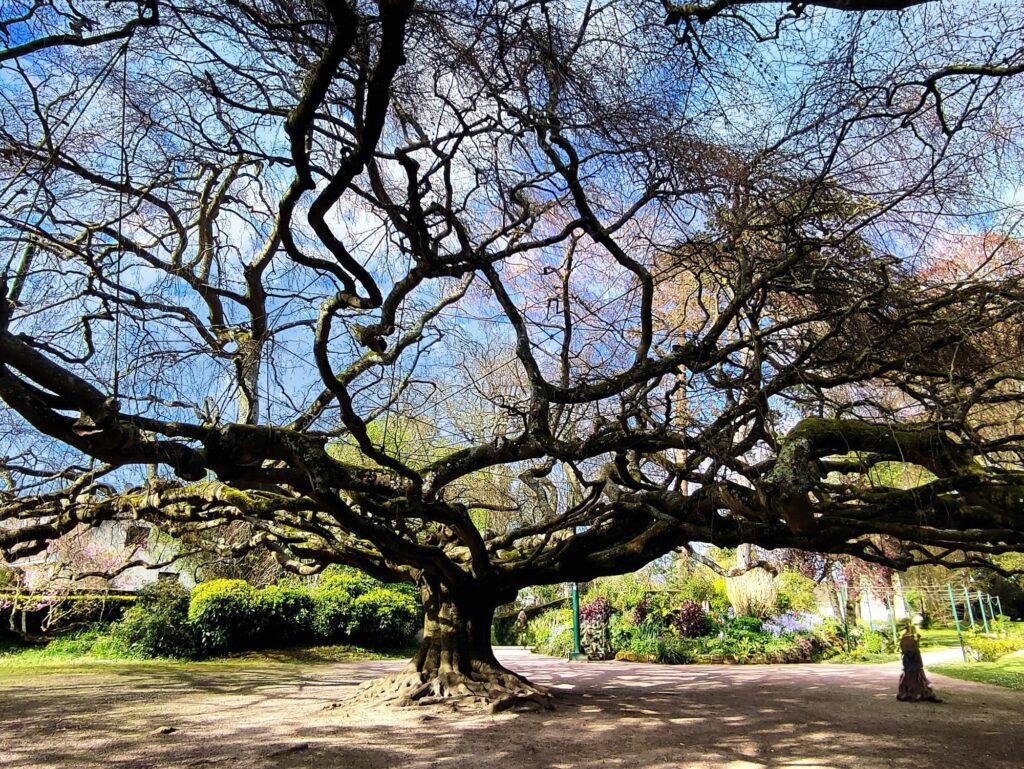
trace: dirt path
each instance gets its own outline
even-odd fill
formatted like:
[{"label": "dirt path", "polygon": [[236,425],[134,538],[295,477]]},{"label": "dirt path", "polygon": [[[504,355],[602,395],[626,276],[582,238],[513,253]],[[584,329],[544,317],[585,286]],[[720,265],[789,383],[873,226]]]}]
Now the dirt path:
[{"label": "dirt path", "polygon": [[[713,767],[728,769],[836,767],[853,769],[968,766],[989,769],[1019,769],[1024,753],[1024,693],[935,677],[936,688],[948,700],[942,705],[897,703],[894,698],[898,666],[662,666],[619,663],[570,663],[514,650],[501,651],[506,664],[561,692],[556,712],[472,717],[411,711],[366,713],[324,709],[360,682],[393,669],[400,663],[358,663],[316,666],[161,668],[118,666],[97,672],[0,677],[0,767],[102,769],[193,767],[315,767],[319,769],[428,769],[541,769]],[[153,734],[160,727],[176,727],[172,734]]]}]

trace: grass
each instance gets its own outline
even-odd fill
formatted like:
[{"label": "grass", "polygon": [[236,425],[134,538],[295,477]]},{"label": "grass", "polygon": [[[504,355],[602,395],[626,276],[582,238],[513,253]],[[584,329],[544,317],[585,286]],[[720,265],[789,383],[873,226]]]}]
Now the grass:
[{"label": "grass", "polygon": [[843,653],[821,660],[825,664],[873,664],[893,662],[900,659],[899,654],[858,652],[860,653],[850,654]]},{"label": "grass", "polygon": [[921,637],[921,649],[926,652],[931,650],[949,648],[956,648],[960,646],[960,642],[955,628],[931,628],[929,629],[920,631]]},{"label": "grass", "polygon": [[374,651],[351,645],[328,645],[242,652],[198,661],[167,658],[142,657],[123,647],[101,629],[87,629],[58,636],[43,646],[25,644],[9,637],[0,636],[0,674],[26,672],[62,672],[121,664],[134,666],[175,665],[203,666],[216,665],[306,664],[383,660],[407,657],[413,652],[409,649]]},{"label": "grass", "polygon": [[935,665],[928,669],[939,674],[959,679],[994,685],[1017,690],[1024,690],[1024,655],[1017,654],[1008,656],[994,662],[982,662]]}]

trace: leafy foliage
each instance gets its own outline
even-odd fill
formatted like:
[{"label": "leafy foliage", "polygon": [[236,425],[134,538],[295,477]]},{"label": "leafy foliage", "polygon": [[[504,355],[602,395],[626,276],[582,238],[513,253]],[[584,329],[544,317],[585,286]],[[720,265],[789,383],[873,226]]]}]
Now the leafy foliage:
[{"label": "leafy foliage", "polygon": [[672,626],[682,638],[695,638],[706,634],[710,628],[710,623],[706,613],[701,605],[693,601],[685,601],[679,608],[672,621]]},{"label": "leafy foliage", "polygon": [[121,620],[113,625],[113,637],[126,648],[139,656],[155,657],[193,658],[199,653],[199,640],[195,628],[189,621],[190,592],[176,581],[168,580],[159,580],[139,591],[137,602],[127,610]]},{"label": "leafy foliage", "polygon": [[409,643],[417,629],[419,614],[416,602],[407,595],[381,586],[354,598],[351,606],[352,612],[348,627],[349,636],[355,642],[372,646],[395,647]]},{"label": "leafy foliage", "polygon": [[969,654],[974,660],[984,662],[992,662],[1014,652],[1024,649],[1024,637],[988,635],[975,629],[966,634],[965,641]]},{"label": "leafy foliage", "polygon": [[277,647],[310,640],[313,634],[313,623],[315,611],[315,599],[308,589],[292,586],[271,585],[258,591],[256,609],[261,638],[261,646]]},{"label": "leafy foliage", "polygon": [[599,596],[580,607],[580,616],[581,622],[595,623],[600,624],[607,624],[614,610],[609,599],[604,596]]},{"label": "leafy foliage", "polygon": [[243,580],[218,579],[202,583],[193,589],[188,615],[188,619],[199,635],[204,651],[215,653],[252,648],[261,634],[260,605],[257,591]]}]

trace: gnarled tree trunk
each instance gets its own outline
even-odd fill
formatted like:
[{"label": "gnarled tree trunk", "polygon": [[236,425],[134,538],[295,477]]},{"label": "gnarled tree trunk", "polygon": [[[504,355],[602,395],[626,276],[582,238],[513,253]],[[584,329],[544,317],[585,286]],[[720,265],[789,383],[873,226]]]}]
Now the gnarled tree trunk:
[{"label": "gnarled tree trunk", "polygon": [[551,698],[546,689],[503,667],[495,658],[490,638],[491,625],[496,607],[490,596],[454,597],[443,585],[421,585],[424,608],[424,631],[419,650],[402,672],[365,685],[357,695],[357,699],[403,706],[441,704],[488,707],[494,712],[514,708],[551,708]]}]

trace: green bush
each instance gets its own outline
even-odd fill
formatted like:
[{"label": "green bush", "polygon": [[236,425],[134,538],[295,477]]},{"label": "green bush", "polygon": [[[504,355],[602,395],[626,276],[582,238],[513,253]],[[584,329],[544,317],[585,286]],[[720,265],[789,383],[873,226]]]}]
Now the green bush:
[{"label": "green bush", "polygon": [[637,635],[639,631],[639,626],[632,621],[628,615],[616,613],[612,615],[608,623],[609,639],[612,648],[615,652],[628,650],[633,637]]},{"label": "green bush", "polygon": [[303,587],[271,585],[258,591],[256,609],[262,644],[272,647],[292,644],[312,639],[315,606],[314,599],[309,590]]},{"label": "green bush", "polygon": [[693,662],[696,657],[696,644],[691,640],[679,638],[666,637],[659,639],[657,658],[658,662],[669,664],[687,664]]},{"label": "green bush", "polygon": [[818,604],[815,592],[816,583],[811,579],[793,571],[784,571],[777,578],[777,612],[781,614],[788,611],[805,612],[815,613]]},{"label": "green bush", "polygon": [[368,646],[385,647],[396,647],[408,644],[418,628],[418,607],[414,599],[407,595],[391,589],[381,587],[373,589],[355,598],[352,603],[352,614],[349,622],[348,633],[355,642]]},{"label": "green bush", "polygon": [[884,633],[868,629],[864,629],[855,639],[858,645],[866,652],[870,654],[879,654],[894,653],[895,647],[891,635]]},{"label": "green bush", "polygon": [[148,657],[167,657],[190,658],[197,656],[200,645],[194,628],[189,621],[190,596],[188,591],[175,580],[159,580],[139,591],[137,601],[124,612],[122,619],[112,626],[111,633],[113,640],[134,655]]},{"label": "green bush", "polygon": [[[533,648],[536,652],[553,656],[565,656],[572,650],[573,642],[571,608],[559,608],[542,612],[529,620],[525,636],[525,643]],[[613,620],[617,615],[613,615]]]},{"label": "green bush", "polygon": [[342,590],[354,599],[375,589],[383,587],[382,583],[362,573],[351,573],[346,571],[328,574],[322,577],[316,589],[321,591],[334,590]]},{"label": "green bush", "polygon": [[1006,655],[1024,648],[1024,639],[1016,637],[999,637],[987,636],[974,630],[966,634],[965,642],[972,657],[977,661],[992,662]]},{"label": "green bush", "polygon": [[312,630],[317,639],[330,642],[341,642],[349,639],[349,627],[353,620],[353,597],[344,587],[333,582],[326,585],[322,583],[312,594],[314,604],[312,622]]},{"label": "green bush", "polygon": [[256,590],[245,581],[236,579],[218,579],[199,584],[193,590],[187,616],[198,634],[203,650],[212,653],[235,651],[252,648],[258,644],[261,637],[260,601]]},{"label": "green bush", "polygon": [[640,658],[655,661],[659,659],[661,639],[657,625],[645,623],[637,628],[636,632],[631,637],[626,651]]}]

